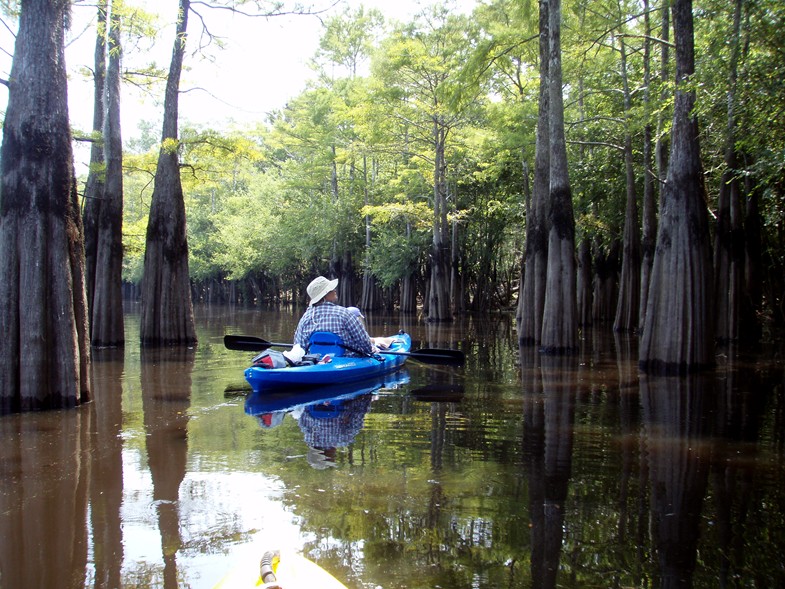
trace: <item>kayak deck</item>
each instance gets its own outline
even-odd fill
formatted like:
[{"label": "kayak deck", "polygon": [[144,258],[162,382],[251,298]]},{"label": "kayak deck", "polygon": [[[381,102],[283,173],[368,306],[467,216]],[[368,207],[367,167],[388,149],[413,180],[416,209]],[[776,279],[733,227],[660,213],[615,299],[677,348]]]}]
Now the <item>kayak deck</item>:
[{"label": "kayak deck", "polygon": [[[248,559],[233,569],[216,585],[214,589],[240,589],[270,586],[267,583],[287,589],[346,589],[346,586],[314,562],[295,552],[277,551],[265,553],[260,560]],[[272,572],[273,577],[267,576]]]},{"label": "kayak deck", "polygon": [[403,365],[411,348],[411,337],[405,333],[399,333],[392,337],[390,348],[379,352],[372,357],[342,356],[343,350],[337,347],[333,350],[321,350],[322,357],[330,355],[329,362],[300,366],[290,366],[282,368],[266,368],[258,366],[251,366],[245,370],[245,378],[255,393],[270,390],[317,387],[355,382],[386,374],[395,370]]}]

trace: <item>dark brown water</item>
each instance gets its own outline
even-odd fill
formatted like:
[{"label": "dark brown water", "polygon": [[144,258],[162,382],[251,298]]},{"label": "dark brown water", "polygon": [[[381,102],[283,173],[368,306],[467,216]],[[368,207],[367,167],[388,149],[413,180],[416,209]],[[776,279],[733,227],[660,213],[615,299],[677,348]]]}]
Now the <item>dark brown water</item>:
[{"label": "dark brown water", "polygon": [[[96,351],[94,361],[95,402],[73,411],[0,417],[0,588],[212,587],[231,567],[270,548],[294,548],[317,562],[352,588],[685,587],[785,587],[785,396],[781,350],[759,350],[753,358],[722,353],[716,373],[689,379],[639,379],[634,342],[599,330],[586,335],[579,356],[565,359],[544,358],[529,350],[518,351],[510,317],[468,319],[449,326],[427,326],[415,317],[369,317],[370,331],[379,336],[405,327],[419,347],[459,347],[468,354],[465,368],[433,367],[412,362],[386,386],[313,407],[277,412],[238,392],[251,354],[227,351],[221,343],[224,332],[256,335],[272,341],[290,341],[298,313],[197,309],[199,345],[193,350],[139,351],[138,320],[132,309],[127,316],[128,344],[124,352]],[[309,445],[331,448],[317,453]]]}]

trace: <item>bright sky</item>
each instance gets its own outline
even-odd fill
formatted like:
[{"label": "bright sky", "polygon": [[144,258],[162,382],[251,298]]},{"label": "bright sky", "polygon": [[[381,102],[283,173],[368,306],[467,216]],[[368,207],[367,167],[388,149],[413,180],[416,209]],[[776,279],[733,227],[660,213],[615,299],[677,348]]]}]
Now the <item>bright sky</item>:
[{"label": "bright sky", "polygon": [[[184,73],[180,89],[197,86],[206,90],[181,95],[181,116],[195,122],[215,122],[216,118],[243,121],[250,119],[263,119],[267,112],[283,106],[288,99],[300,93],[305,87],[306,81],[315,75],[307,64],[316,52],[322,30],[319,18],[304,16],[285,16],[262,20],[227,14],[223,11],[204,11],[205,18],[221,18],[220,25],[211,25],[211,32],[221,35],[228,41],[227,49],[216,53],[216,63],[197,62],[193,58],[187,62],[194,70]],[[353,7],[377,8],[389,19],[406,21],[437,0],[312,0],[316,7],[329,7],[335,4],[326,14],[338,13],[347,5]],[[198,23],[192,18],[189,22],[190,37],[189,44],[194,47]],[[476,4],[475,0],[461,0],[453,2],[468,12]],[[166,40],[166,61],[167,68],[171,50],[171,40]]]},{"label": "bright sky", "polygon": [[[202,89],[181,93],[180,118],[198,124],[222,126],[233,120],[242,123],[264,120],[267,112],[284,106],[288,99],[300,93],[314,73],[307,64],[317,51],[322,25],[318,18],[305,16],[286,16],[263,19],[243,17],[194,5],[201,12],[213,34],[223,37],[227,45],[226,49],[212,51],[213,63],[192,56],[201,24],[192,14],[189,20],[187,54],[180,90],[185,91],[197,87]],[[66,58],[70,71],[82,66],[92,67],[94,42],[93,31],[85,23],[94,19],[95,7],[74,7],[72,34],[81,36],[68,46]],[[160,121],[162,107],[125,86],[121,100],[123,139],[136,136],[140,120]],[[408,21],[425,7],[443,0],[339,0],[327,15],[342,11],[344,6],[378,8],[389,19]],[[73,74],[69,83],[69,108],[73,126],[86,131],[92,127],[92,84]],[[147,10],[160,12],[164,22],[173,23],[177,4],[176,0],[130,0],[131,4],[147,5]],[[159,66],[168,70],[173,41],[173,25],[160,35],[155,49]],[[0,26],[0,49],[12,53],[13,40],[8,30]],[[0,77],[7,78],[10,71],[10,56],[3,53],[0,57]],[[464,12],[470,12],[478,0],[453,0],[452,4]],[[140,60],[126,48],[124,68]],[[7,89],[0,87],[0,109],[5,109]],[[316,6],[329,7],[337,0],[313,0]],[[77,153],[77,174],[85,173],[79,162],[85,157]]]}]

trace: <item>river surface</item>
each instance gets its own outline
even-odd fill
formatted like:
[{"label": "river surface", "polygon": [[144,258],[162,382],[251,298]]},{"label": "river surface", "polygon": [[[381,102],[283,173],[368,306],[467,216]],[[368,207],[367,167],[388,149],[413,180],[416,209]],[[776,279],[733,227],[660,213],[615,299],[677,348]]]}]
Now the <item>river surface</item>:
[{"label": "river surface", "polygon": [[211,588],[233,567],[272,548],[293,549],[319,564],[352,589],[626,587],[785,587],[785,400],[782,349],[761,348],[753,355],[722,352],[715,373],[687,379],[645,378],[636,371],[636,341],[600,329],[584,334],[579,355],[555,360],[517,346],[513,320],[505,315],[463,319],[450,325],[428,325],[415,316],[368,316],[373,336],[409,331],[416,347],[460,348],[468,362],[459,368],[410,362],[376,389],[336,391],[343,399],[280,411],[246,392],[242,373],[254,354],[225,349],[224,333],[254,335],[276,342],[290,342],[300,310],[269,311],[197,307],[197,347],[183,350],[139,350],[137,308],[126,313],[126,350],[96,350],[93,357],[94,401],[75,410],[0,416],[0,588]]}]

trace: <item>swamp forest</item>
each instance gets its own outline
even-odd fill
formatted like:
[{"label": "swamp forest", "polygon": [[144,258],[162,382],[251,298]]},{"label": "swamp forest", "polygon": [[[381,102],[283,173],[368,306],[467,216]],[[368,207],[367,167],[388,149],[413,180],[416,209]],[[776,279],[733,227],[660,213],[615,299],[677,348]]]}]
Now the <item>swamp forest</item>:
[{"label": "swamp forest", "polygon": [[[783,461],[785,281],[785,6],[782,0],[483,0],[426,4],[404,22],[350,0],[320,3],[256,0],[14,0],[0,3],[0,74],[3,128],[0,176],[0,587],[214,587],[228,570],[274,544],[302,553],[355,589],[574,587],[785,587]],[[372,336],[409,332],[417,347],[438,346],[465,354],[465,366],[427,366],[411,358],[390,379],[309,405],[273,410],[241,380],[252,358],[226,347],[225,335],[243,333],[288,343],[307,303],[305,287],[317,275],[338,279],[339,304],[361,308]],[[323,27],[304,89],[264,116],[226,122],[218,99],[209,125],[181,116],[193,96],[218,90],[194,74],[205,60],[229,68],[221,49],[233,39],[225,16],[251,23],[260,37],[279,19],[317,19]],[[317,447],[304,423],[353,410],[352,428],[328,448]],[[123,127],[123,110],[142,99],[146,118],[137,130]],[[93,99],[75,104],[68,96],[76,80],[88,80]],[[92,110],[91,128],[74,125],[74,107]],[[85,173],[74,164],[87,151]]]},{"label": "swamp forest", "polygon": [[[519,342],[558,355],[576,351],[581,328],[596,324],[640,336],[640,365],[645,371],[681,374],[714,366],[715,343],[773,339],[783,328],[783,176],[785,135],[782,28],[785,9],[777,0],[591,2],[564,0],[478,2],[469,15],[448,2],[429,5],[409,22],[388,21],[375,9],[252,2],[179,2],[175,22],[164,22],[131,3],[102,1],[89,8],[75,1],[4,3],[5,28],[18,31],[5,51],[13,57],[4,119],[0,208],[0,328],[10,336],[0,343],[0,388],[4,410],[76,405],[89,398],[89,349],[124,345],[122,299],[141,301],[140,345],[193,345],[193,302],[258,304],[299,303],[308,280],[319,274],[340,278],[340,300],[367,310],[421,311],[429,322],[445,322],[461,314],[515,312]],[[188,79],[189,60],[220,59],[220,28],[215,13],[227,10],[262,23],[288,13],[322,17],[324,26],[308,87],[261,122],[212,128],[180,121],[178,108],[196,82]],[[68,121],[68,77],[88,74],[95,82],[93,130],[73,129]],[[120,95],[130,86],[150,96],[150,122],[134,140],[122,142]],[[95,34],[95,52],[77,64],[64,62],[66,41],[76,33],[66,26],[78,17],[90,23],[80,34]],[[138,45],[173,42],[169,68],[147,63]],[[91,144],[90,175],[74,176],[72,142]]]}]

